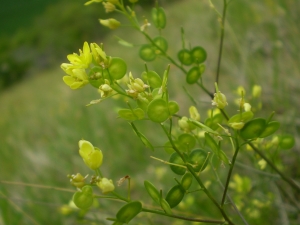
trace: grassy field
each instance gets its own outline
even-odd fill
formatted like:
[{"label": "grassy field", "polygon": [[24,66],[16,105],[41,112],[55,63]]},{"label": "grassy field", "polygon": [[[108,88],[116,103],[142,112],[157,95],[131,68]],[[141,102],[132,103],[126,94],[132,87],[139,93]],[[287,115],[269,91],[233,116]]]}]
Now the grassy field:
[{"label": "grassy field", "polygon": [[[103,173],[115,180],[127,175],[132,176],[133,187],[141,187],[145,178],[158,185],[163,179],[172,181],[173,177],[168,176],[167,166],[149,159],[152,154],[159,157],[168,157],[159,149],[154,153],[145,148],[131,130],[128,123],[116,118],[116,110],[121,100],[107,101],[94,106],[85,107],[91,100],[99,98],[99,94],[93,88],[86,88],[75,91],[70,90],[62,81],[63,72],[59,68],[59,62],[56,68],[37,72],[22,83],[16,85],[0,93],[0,163],[1,167],[0,202],[0,224],[92,224],[93,219],[100,224],[111,224],[105,221],[105,217],[113,217],[120,204],[101,202],[99,208],[88,216],[88,221],[76,222],[77,213],[65,216],[60,213],[59,208],[70,201],[72,193],[52,189],[61,187],[73,190],[66,175],[79,172],[86,174],[91,173],[84,165],[78,154],[78,140],[83,139],[89,140],[103,151],[104,157]],[[299,58],[300,45],[299,41],[300,31],[298,27],[300,20],[297,10],[300,6],[299,1],[240,0],[231,2],[229,8],[220,84],[220,88],[229,96],[229,104],[233,104],[234,98],[233,89],[242,84],[249,93],[253,84],[260,84],[263,89],[262,103],[265,117],[274,110],[276,119],[282,123],[279,133],[289,133],[296,137],[296,145],[293,149],[279,154],[282,159],[281,169],[298,181],[300,177],[299,142],[300,123],[299,116],[300,73]],[[204,46],[208,52],[207,69],[204,75],[204,81],[212,91],[219,43],[219,27],[217,15],[209,6],[208,1],[185,0],[168,6],[165,0],[169,25],[163,34],[169,41],[170,55],[176,56],[176,51],[181,48],[180,27],[184,26],[187,41],[193,46],[198,45]],[[119,46],[112,35],[100,41],[104,43],[106,52],[111,55],[123,57],[128,64],[128,68],[137,77],[143,70],[143,62],[138,58],[138,48],[131,49]],[[266,208],[259,218],[254,218],[248,213],[250,224],[298,224],[300,218],[293,210],[278,208],[276,204],[272,207]],[[257,199],[264,200],[270,192],[274,192],[274,198],[281,199],[281,195],[266,177],[253,174],[250,169],[241,171],[252,179]],[[193,103],[187,101],[181,86],[185,80],[176,68],[171,67],[172,82],[170,82],[172,98],[189,106]],[[150,124],[137,123],[138,127],[151,140],[161,145],[167,140]],[[206,111],[210,106],[209,98],[195,88],[185,85],[198,101],[201,114],[205,115]],[[127,28],[122,28],[111,33],[141,45],[145,41],[135,32],[126,32]],[[142,218],[131,224],[193,224],[172,220],[150,220],[144,213]],[[169,63],[164,60],[159,60],[148,67],[162,73]],[[210,216],[210,204],[203,200],[206,205],[200,208],[202,215]],[[282,217],[274,217],[278,212],[290,217],[290,223],[282,223]],[[7,183],[3,181],[37,184],[32,187]],[[238,160],[242,163],[255,156],[245,157],[251,153],[245,153]],[[146,193],[133,190],[133,196],[140,198]],[[187,109],[181,109],[180,114],[187,114]],[[36,185],[45,185],[53,188],[43,188]],[[149,30],[150,34],[157,35],[155,31]],[[217,4],[216,8],[220,10],[222,6]],[[213,192],[218,193],[217,187]],[[148,15],[147,11],[141,14]],[[190,210],[196,214],[195,209]]]}]

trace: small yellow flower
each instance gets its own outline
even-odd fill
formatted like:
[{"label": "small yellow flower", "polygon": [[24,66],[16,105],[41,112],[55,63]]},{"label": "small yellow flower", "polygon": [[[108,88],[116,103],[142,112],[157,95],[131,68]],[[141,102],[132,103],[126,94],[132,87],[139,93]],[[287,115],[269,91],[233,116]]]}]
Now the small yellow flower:
[{"label": "small yellow flower", "polygon": [[72,89],[77,89],[82,87],[89,83],[87,73],[86,75],[85,69],[79,68],[75,68],[77,67],[71,64],[63,63],[61,66],[61,68],[69,75],[63,77],[63,81]]},{"label": "small yellow flower", "polygon": [[84,42],[83,49],[84,50],[79,49],[79,55],[75,53],[71,54],[70,53],[67,57],[71,64],[72,64],[78,68],[88,68],[92,60],[92,56],[90,50],[90,48],[87,42]]},{"label": "small yellow flower", "polygon": [[84,140],[80,140],[79,143],[79,153],[86,165],[93,170],[97,169],[98,168],[102,165],[103,157],[102,151],[99,149],[95,147],[89,142]]},{"label": "small yellow flower", "polygon": [[99,65],[102,65],[104,68],[104,65],[107,60],[106,54],[103,50],[99,45],[95,43],[91,43],[90,46],[92,53],[93,58],[95,62]]},{"label": "small yellow flower", "polygon": [[71,175],[69,176],[71,184],[76,187],[78,188],[82,188],[85,184],[85,181],[86,177],[84,177],[79,173],[75,174],[77,175]]},{"label": "small yellow flower", "polygon": [[212,105],[215,105],[217,108],[222,109],[223,109],[228,105],[227,100],[225,95],[221,93],[218,89],[217,83],[215,83],[216,89],[216,93],[214,95],[214,99],[212,101]]},{"label": "small yellow flower", "polygon": [[106,178],[102,178],[97,184],[97,186],[101,189],[103,194],[104,194],[114,191],[115,187],[112,180],[111,179],[109,180]]},{"label": "small yellow flower", "polygon": [[195,106],[191,106],[189,109],[190,118],[191,118],[197,121],[200,121],[200,115],[196,107]]},{"label": "small yellow flower", "polygon": [[110,83],[106,78],[105,80],[105,84],[104,84],[99,87],[99,91],[101,95],[102,98],[106,97],[114,90],[110,87]]}]

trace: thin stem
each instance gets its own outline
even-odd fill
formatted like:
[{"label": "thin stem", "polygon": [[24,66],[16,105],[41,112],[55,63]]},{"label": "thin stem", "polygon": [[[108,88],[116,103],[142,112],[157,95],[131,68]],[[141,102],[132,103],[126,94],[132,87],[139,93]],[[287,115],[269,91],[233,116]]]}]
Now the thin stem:
[{"label": "thin stem", "polygon": [[253,143],[250,142],[248,143],[255,152],[269,164],[269,166],[279,174],[283,180],[287,182],[290,186],[299,192],[300,192],[300,186],[299,186],[290,178],[286,176],[274,165],[272,161],[267,158],[259,149],[255,147]]},{"label": "thin stem", "polygon": [[143,207],[142,212],[145,212],[157,214],[173,218],[175,218],[188,221],[199,222],[199,223],[202,222],[216,224],[222,224],[226,221],[219,220],[203,219],[199,219],[186,217],[174,215],[171,215],[165,214],[165,212],[157,210],[153,210],[145,208],[144,209]]},{"label": "thin stem", "polygon": [[228,188],[232,173],[235,163],[240,147],[237,139],[236,141],[236,147],[234,155],[232,159],[232,164],[231,162],[230,167],[227,177],[224,190],[222,199],[221,204],[222,207],[224,204],[227,193]]},{"label": "thin stem", "polygon": [[227,6],[226,0],[223,0],[223,12],[221,20],[221,33],[219,49],[218,60],[217,67],[216,78],[216,82],[217,84],[219,80],[219,76],[220,70],[222,57],[223,47],[224,38],[225,34],[225,20],[226,16]]}]

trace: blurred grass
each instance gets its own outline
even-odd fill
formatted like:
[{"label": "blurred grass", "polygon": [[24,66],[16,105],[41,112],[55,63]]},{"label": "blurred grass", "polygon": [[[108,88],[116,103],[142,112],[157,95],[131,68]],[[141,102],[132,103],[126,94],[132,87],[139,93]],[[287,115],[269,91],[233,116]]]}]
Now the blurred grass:
[{"label": "blurred grass", "polygon": [[[40,76],[35,76],[2,92],[0,96],[0,147],[1,180],[15,181],[59,187],[70,188],[66,175],[80,172],[84,174],[90,173],[78,155],[78,141],[82,138],[88,140],[104,151],[103,173],[115,181],[126,175],[132,176],[134,187],[140,187],[146,177],[159,187],[161,179],[171,181],[174,177],[167,177],[167,167],[149,159],[151,152],[145,148],[130,129],[128,123],[116,118],[116,108],[118,104],[114,101],[107,101],[95,106],[84,107],[91,100],[100,98],[95,89],[85,88],[74,92],[62,83],[63,72],[56,67],[47,71],[38,72]],[[263,88],[263,102],[264,112],[268,115],[274,109],[277,113],[275,117],[282,123],[281,133],[288,132],[296,137],[297,144],[291,151],[282,153],[283,165],[290,164],[284,170],[295,179],[300,179],[299,158],[299,134],[300,130],[299,111],[299,74],[300,70],[298,53],[300,46],[298,39],[300,32],[298,27],[299,15],[295,12],[300,1],[241,0],[230,3],[221,74],[220,89],[231,97],[230,92],[238,85],[243,85],[249,93],[252,84],[260,84]],[[203,82],[212,90],[219,42],[219,27],[217,15],[209,6],[208,2],[199,3],[197,0],[179,1],[167,7],[168,27],[162,34],[169,40],[170,55],[176,56],[176,51],[181,49],[180,34],[180,26],[184,26],[187,41],[193,46],[198,45],[204,46],[208,53],[207,68]],[[11,185],[1,183],[0,204],[3,223],[12,224],[43,224],[77,224],[75,216],[62,216],[57,209],[63,204],[67,204],[71,197],[70,193],[23,186]],[[104,43],[106,53],[125,58],[129,68],[136,77],[143,71],[143,62],[138,58],[138,49],[120,47],[111,35],[100,41]],[[247,174],[252,178],[255,185],[254,197],[265,201],[272,190],[268,179],[243,170],[241,174]],[[266,207],[259,218],[252,218],[249,211],[250,224],[280,224],[280,220],[273,215],[279,210],[275,207]],[[116,202],[112,204],[100,201],[100,210],[94,211],[99,224],[109,224],[103,219],[113,216],[120,205]],[[146,121],[146,125],[140,123],[136,124],[150,140],[161,144],[165,141],[152,125]],[[133,42],[141,44],[145,41],[134,32],[128,32],[126,27],[111,33]],[[200,103],[199,107],[206,110],[210,107],[209,99],[195,88],[185,85]],[[189,209],[192,213],[211,216],[211,204],[201,195],[199,209]],[[178,69],[171,67],[172,80],[169,86],[178,86],[185,82]],[[175,87],[171,92],[174,99],[188,106],[193,103],[186,102],[186,97],[180,88]],[[147,66],[162,73],[168,62],[158,59],[158,62]],[[170,224],[170,221],[158,218],[155,224]],[[157,150],[155,156],[167,157],[163,151]],[[145,194],[133,191],[133,195],[139,198]],[[255,159],[251,157],[239,158],[242,162]],[[186,222],[171,221],[175,224],[191,224]],[[212,192],[217,194],[220,189],[212,187]],[[297,224],[297,216],[294,215],[292,224]],[[151,224],[142,218],[140,224]],[[182,115],[187,113],[187,109],[180,109]],[[219,2],[215,2],[217,10],[220,10]],[[140,11],[145,16],[149,13]],[[80,224],[91,224],[87,221]],[[148,31],[155,35],[155,31]],[[206,113],[203,109],[202,116]]]}]

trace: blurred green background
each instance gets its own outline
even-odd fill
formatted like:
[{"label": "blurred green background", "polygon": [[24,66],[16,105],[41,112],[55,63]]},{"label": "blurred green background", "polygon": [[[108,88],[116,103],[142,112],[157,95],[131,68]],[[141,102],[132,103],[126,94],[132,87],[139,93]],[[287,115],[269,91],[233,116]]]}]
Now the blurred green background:
[{"label": "blurred green background", "polygon": [[[133,197],[140,198],[147,204],[151,204],[142,188],[145,177],[159,187],[168,189],[174,181],[167,166],[150,159],[150,155],[168,159],[166,153],[158,148],[154,154],[145,148],[130,129],[128,123],[116,118],[116,110],[121,100],[109,101],[90,107],[84,106],[92,100],[100,97],[95,89],[85,87],[76,91],[70,90],[62,81],[63,72],[59,67],[62,62],[67,62],[66,55],[79,50],[85,41],[103,43],[107,54],[124,58],[136,78],[143,71],[144,63],[138,56],[138,47],[132,49],[118,45],[115,35],[138,45],[146,42],[138,33],[129,31],[129,27],[122,27],[115,31],[110,31],[100,25],[97,19],[113,17],[122,18],[115,14],[106,15],[100,3],[85,7],[83,0],[37,1],[6,1],[0,10],[1,19],[0,26],[0,167],[0,224],[93,224],[110,224],[104,218],[114,216],[121,204],[103,201],[83,220],[79,220],[81,214],[75,211],[65,216],[61,211],[61,207],[68,204],[73,193],[33,186],[9,184],[3,181],[15,182],[73,189],[69,183],[67,175],[79,172],[85,174],[92,173],[84,165],[78,154],[78,141],[83,138],[90,141],[104,152],[103,173],[115,181],[128,174],[132,177]],[[296,180],[300,180],[299,138],[300,126],[299,108],[300,80],[300,67],[299,63],[300,41],[299,17],[300,2],[296,0],[232,0],[228,8],[225,41],[220,83],[220,88],[229,97],[229,104],[233,104],[236,97],[232,92],[241,84],[249,93],[253,84],[260,84],[263,89],[263,116],[267,117],[272,111],[276,112],[275,119],[282,123],[279,134],[292,134],[297,141],[293,149],[274,154],[268,153],[281,169],[289,176]],[[247,199],[243,198],[241,193],[232,189],[229,193],[236,196],[235,200],[240,203],[242,212],[251,224],[300,224],[299,208],[292,198],[299,198],[299,193],[294,196],[289,195],[292,191],[279,180],[253,172],[251,167],[258,168],[256,156],[251,152],[242,152],[238,160],[251,168],[238,168],[241,176],[247,176],[251,181],[250,189],[246,184],[244,191],[247,195]],[[184,27],[188,45],[202,45],[208,52],[207,68],[203,79],[208,88],[212,91],[219,43],[219,25],[217,13],[210,7],[209,1],[183,0],[165,0],[160,3],[165,7],[169,25],[163,32],[171,47],[169,52],[173,57],[181,47],[180,27]],[[192,214],[219,218],[213,207],[201,193],[198,200],[187,198],[179,210],[186,208]],[[172,79],[170,83],[172,98],[187,107],[193,103],[189,102],[181,87],[185,79],[176,68],[171,67]],[[138,128],[157,146],[162,145],[166,140],[156,127],[147,123],[137,123]],[[142,214],[131,224],[194,224],[160,217]],[[191,86],[184,85],[202,103],[198,106],[203,116],[210,107],[209,99],[204,93]],[[149,9],[155,3],[150,0],[135,8],[142,22],[143,16],[150,18]],[[147,65],[162,74],[169,62],[163,59]],[[216,179],[207,174],[203,178],[212,185],[211,190],[217,196],[220,191]],[[189,208],[191,202],[196,202],[200,209]],[[212,1],[221,12],[221,1]],[[156,37],[157,33],[153,27],[148,32]],[[180,114],[187,114],[187,109],[182,108]],[[264,172],[273,173],[268,167]],[[160,183],[167,180],[165,185]]]}]

